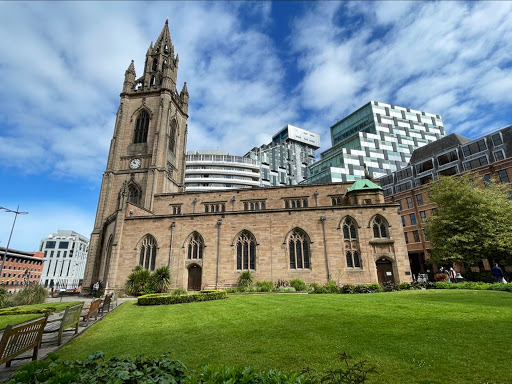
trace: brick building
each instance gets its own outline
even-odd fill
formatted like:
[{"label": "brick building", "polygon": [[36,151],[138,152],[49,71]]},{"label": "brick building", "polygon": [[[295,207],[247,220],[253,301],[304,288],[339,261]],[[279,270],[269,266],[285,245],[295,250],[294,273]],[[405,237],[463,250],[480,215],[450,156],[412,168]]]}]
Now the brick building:
[{"label": "brick building", "polygon": [[184,169],[188,111],[188,92],[185,84],[179,94],[176,88],[177,60],[166,23],[158,39],[148,49],[143,76],[136,80],[133,62],[125,73],[125,80],[106,169],[103,177],[94,229],[92,233],[83,287],[88,290],[95,281],[100,281],[107,291],[121,290],[131,270],[138,264],[152,271],[161,266],[170,265],[172,285],[196,289],[234,286],[242,270],[254,271],[256,281],[300,278],[309,283],[326,283],[330,278],[340,284],[411,281],[405,242],[396,204],[385,204],[382,189],[368,179],[345,183],[230,190],[207,192],[184,192]]},{"label": "brick building", "polygon": [[[448,176],[460,174],[469,171],[475,172],[482,176],[482,180],[486,182],[496,179],[500,182],[509,183],[512,178],[512,126],[508,126],[477,139],[471,140],[456,134],[451,134],[439,140],[418,149],[414,151],[408,166],[380,179],[380,185],[384,189],[385,201],[389,203],[398,203],[412,272],[415,275],[419,273],[433,273],[432,267],[428,261],[431,246],[424,228],[426,219],[432,215],[435,204],[429,202],[427,191],[431,181],[440,175]],[[489,270],[491,266],[489,260],[482,260],[479,266],[474,266],[475,270],[480,269]],[[512,270],[512,266],[506,266],[506,270]]]},{"label": "brick building", "polygon": [[[8,249],[5,259],[3,269],[1,272],[0,282],[9,292],[13,292],[23,288],[23,286],[29,283],[40,283],[44,260],[43,261],[44,254],[41,252],[26,252],[12,249]],[[5,254],[5,247],[0,247],[0,257],[3,258]]]}]

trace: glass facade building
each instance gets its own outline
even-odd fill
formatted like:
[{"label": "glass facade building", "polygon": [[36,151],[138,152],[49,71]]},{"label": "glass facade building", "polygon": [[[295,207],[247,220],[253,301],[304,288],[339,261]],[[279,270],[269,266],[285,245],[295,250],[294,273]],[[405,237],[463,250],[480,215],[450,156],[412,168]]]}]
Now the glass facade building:
[{"label": "glass facade building", "polygon": [[429,113],[379,102],[371,101],[335,124],[330,128],[332,147],[322,153],[319,161],[309,166],[309,177],[305,183],[309,184],[352,181],[363,178],[365,164],[371,177],[378,178],[390,173],[407,165],[414,150],[445,136],[445,133],[441,116]]}]

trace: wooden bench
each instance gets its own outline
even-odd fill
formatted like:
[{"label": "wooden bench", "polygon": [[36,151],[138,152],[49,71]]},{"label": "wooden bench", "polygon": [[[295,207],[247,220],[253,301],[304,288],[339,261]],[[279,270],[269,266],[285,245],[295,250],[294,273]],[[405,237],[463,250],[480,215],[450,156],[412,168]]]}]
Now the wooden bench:
[{"label": "wooden bench", "polygon": [[106,295],[104,299],[102,301],[100,305],[99,312],[99,314],[103,316],[105,309],[108,313],[110,311],[110,307],[112,299],[112,294],[108,294],[110,295]]},{"label": "wooden bench", "polygon": [[100,302],[101,304],[101,299],[99,298],[97,299],[93,299],[89,307],[85,308],[84,309],[81,314],[81,316],[86,323],[87,325],[89,321],[89,320],[93,315],[95,316],[95,320],[97,320],[99,310]]},{"label": "wooden bench", "polygon": [[64,331],[70,331],[74,329],[69,329],[74,326],[75,334],[79,333],[78,332],[78,327],[84,304],[83,302],[66,308],[62,317],[54,320],[48,321],[45,329],[44,330],[44,334],[58,332],[58,345],[60,345],[62,341],[62,335]]},{"label": "wooden bench", "polygon": [[0,344],[0,364],[6,363],[6,367],[10,367],[11,363],[14,358],[32,349],[34,349],[32,360],[37,360],[38,352],[44,329],[47,322],[47,317],[41,317],[39,318],[15,325],[8,325],[5,329]]}]

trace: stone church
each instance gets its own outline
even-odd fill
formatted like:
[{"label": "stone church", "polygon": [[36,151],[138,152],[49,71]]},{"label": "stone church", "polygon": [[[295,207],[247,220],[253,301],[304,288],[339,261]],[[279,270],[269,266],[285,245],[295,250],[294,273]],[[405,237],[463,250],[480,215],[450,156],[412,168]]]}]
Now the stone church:
[{"label": "stone church", "polygon": [[412,281],[401,220],[397,204],[386,204],[380,187],[368,179],[347,183],[227,190],[211,192],[184,192],[184,178],[189,94],[185,83],[179,93],[176,82],[179,60],[173,48],[167,20],[155,44],[151,43],[146,54],[143,76],[137,78],[132,61],[125,73],[125,78],[105,172],[103,177],[94,228],[91,237],[84,282],[86,289],[99,280],[108,292],[122,290],[127,277],[135,266],[140,265],[152,271],[161,266],[170,266],[172,286],[194,290],[235,286],[241,271],[252,271],[256,281],[301,279],[308,283],[325,283],[331,279],[340,284],[352,284]]}]

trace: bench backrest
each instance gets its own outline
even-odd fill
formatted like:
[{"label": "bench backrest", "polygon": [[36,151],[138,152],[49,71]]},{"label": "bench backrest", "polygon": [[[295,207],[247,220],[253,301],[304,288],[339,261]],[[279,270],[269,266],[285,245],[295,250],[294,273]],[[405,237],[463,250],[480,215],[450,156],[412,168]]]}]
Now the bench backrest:
[{"label": "bench backrest", "polygon": [[13,358],[33,348],[37,348],[41,339],[47,321],[47,317],[40,317],[40,318],[15,325],[8,325],[5,329],[0,344],[0,364],[9,361]]},{"label": "bench backrest", "polygon": [[89,309],[88,315],[89,317],[93,314],[97,312],[98,312],[101,301],[101,300],[99,297],[98,299],[94,299],[91,303]]},{"label": "bench backrest", "polygon": [[84,304],[84,302],[81,303],[68,307],[67,307],[62,318],[61,329],[65,329],[76,324],[80,321],[80,316],[82,312]]},{"label": "bench backrest", "polygon": [[102,309],[105,308],[109,309],[112,297],[112,294],[108,294],[110,295],[106,295],[103,301],[103,304]]}]

